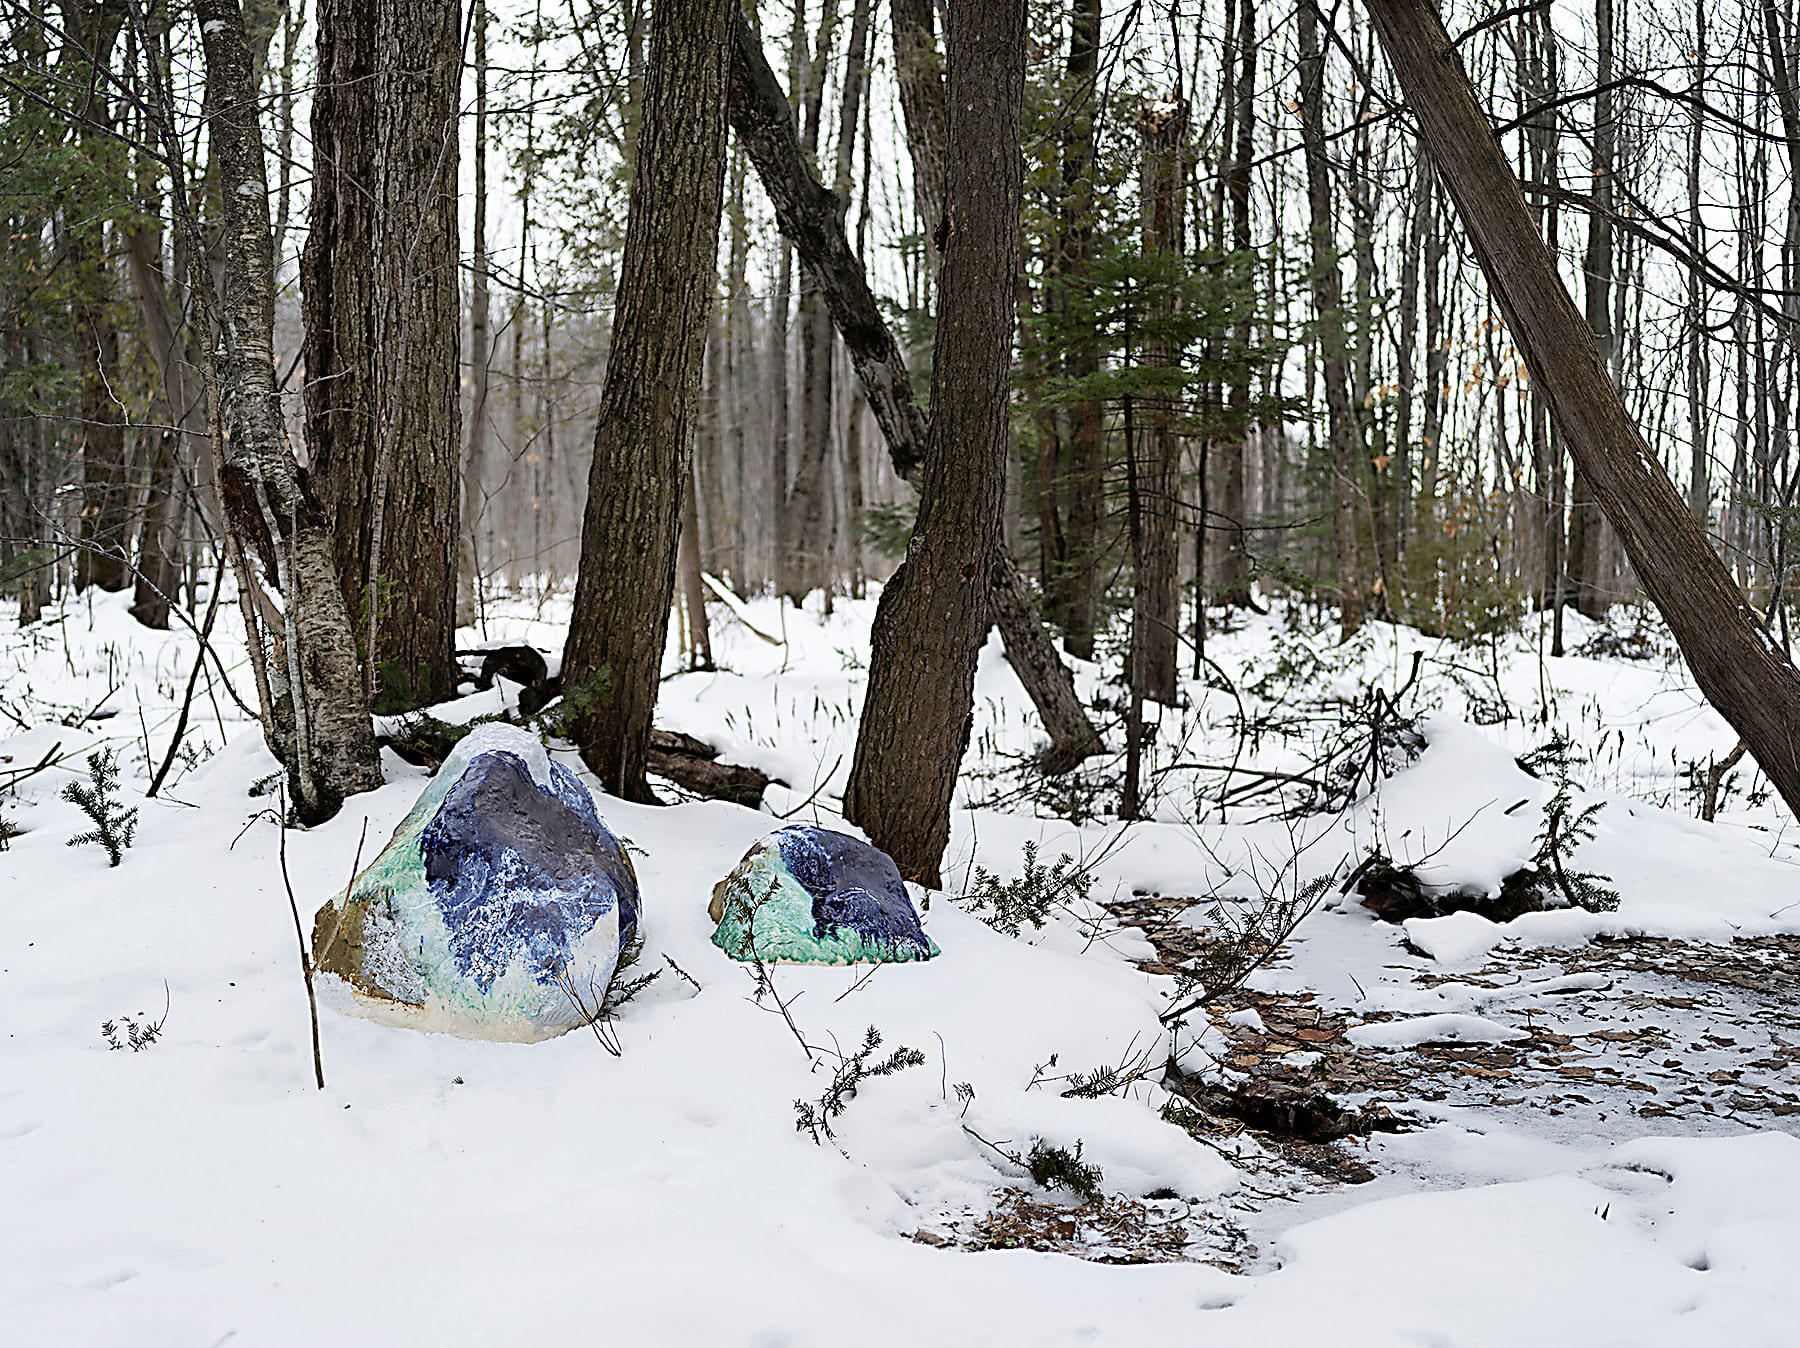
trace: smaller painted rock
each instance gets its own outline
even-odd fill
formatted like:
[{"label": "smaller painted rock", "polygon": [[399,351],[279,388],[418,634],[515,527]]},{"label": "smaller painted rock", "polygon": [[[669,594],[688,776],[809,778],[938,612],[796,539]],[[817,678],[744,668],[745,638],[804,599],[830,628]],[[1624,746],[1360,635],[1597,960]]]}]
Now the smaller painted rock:
[{"label": "smaller painted rock", "polygon": [[732,873],[715,887],[709,913],[717,925],[712,942],[733,958],[777,963],[846,964],[925,960],[941,952],[925,934],[894,861],[878,848],[837,832],[805,824],[781,829],[756,842]]},{"label": "smaller painted rock", "polygon": [[591,794],[569,770],[549,758],[539,740],[513,726],[480,725],[458,744],[379,856],[314,918],[313,957],[328,989],[348,989],[348,1010],[387,1023],[481,1039],[524,1041],[548,1038],[585,1023],[604,995],[622,950],[638,928],[639,898],[633,865],[597,813]]}]

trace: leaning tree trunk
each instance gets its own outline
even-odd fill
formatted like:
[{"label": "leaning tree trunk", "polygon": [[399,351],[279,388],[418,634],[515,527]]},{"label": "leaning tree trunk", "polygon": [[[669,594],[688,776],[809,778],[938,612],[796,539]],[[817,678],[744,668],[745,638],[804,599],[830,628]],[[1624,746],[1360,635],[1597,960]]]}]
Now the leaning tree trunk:
[{"label": "leaning tree trunk", "polygon": [[1327,402],[1334,535],[1340,571],[1340,629],[1346,639],[1362,625],[1366,605],[1358,500],[1364,457],[1359,426],[1350,392],[1347,347],[1334,233],[1331,182],[1324,133],[1323,102],[1323,55],[1319,43],[1314,0],[1298,0],[1298,27],[1300,48],[1301,114],[1310,215],[1311,285],[1318,326],[1318,346]]},{"label": "leaning tree trunk", "polygon": [[453,695],[460,418],[457,175],[461,0],[319,0],[319,80],[314,94],[312,210],[302,269],[307,442],[312,474],[321,484],[331,510],[338,569],[365,653],[376,704],[398,710]]},{"label": "leaning tree trunk", "polygon": [[1000,551],[1022,184],[1021,130],[1025,35],[1025,0],[959,0],[949,11],[947,27],[946,219],[932,388],[933,417],[927,433],[918,518],[905,561],[883,591],[874,621],[869,679],[844,806],[845,815],[893,857],[905,877],[936,888],[949,835],[955,779],[971,733],[975,668],[988,623],[991,574]]},{"label": "leaning tree trunk", "polygon": [[597,425],[570,632],[563,662],[565,698],[580,699],[573,737],[608,791],[632,800],[654,802],[646,777],[650,731],[674,589],[681,500],[688,477],[715,274],[715,256],[723,197],[726,139],[726,78],[736,4],[731,0],[692,0],[687,5],[657,4],[652,11],[649,64],[609,358]]},{"label": "leaning tree trunk", "polygon": [[[899,477],[912,482],[922,462],[926,436],[905,360],[844,231],[835,195],[816,180],[803,153],[790,108],[749,24],[740,18],[734,26],[729,107],[732,124],[774,207],[779,228],[812,268]],[[1009,592],[994,598],[993,616],[1006,644],[1008,658],[1036,707],[1051,742],[1041,760],[1047,771],[1063,770],[1104,749],[1011,557],[1002,549],[996,560],[993,583]]]},{"label": "leaning tree trunk", "polygon": [[[275,381],[273,354],[274,272],[266,177],[250,46],[237,0],[201,0],[195,5],[205,51],[207,112],[223,222],[223,303],[211,313],[209,261],[188,218],[194,290],[202,298],[201,331],[218,333],[213,401],[217,410],[213,445],[224,452],[217,479],[251,642],[265,737],[287,770],[295,810],[305,823],[319,822],[334,815],[347,795],[381,786],[381,771],[348,615],[336,572],[328,518],[289,449]],[[257,583],[252,562],[284,597],[279,628],[264,636],[250,592]],[[161,75],[157,76],[162,134],[172,162],[179,164],[180,148]],[[178,170],[172,197],[184,204],[187,190]]]},{"label": "leaning tree trunk", "polygon": [[1737,731],[1788,806],[1800,815],[1800,673],[1769,639],[1626,410],[1585,322],[1556,271],[1555,259],[1532,223],[1509,164],[1496,141],[1432,0],[1366,0],[1384,50],[1446,189],[1456,203],[1481,268],[1527,363],[1534,387],[1543,392],[1579,469],[1622,542],[1636,574],[1674,633],[1704,696]]}]

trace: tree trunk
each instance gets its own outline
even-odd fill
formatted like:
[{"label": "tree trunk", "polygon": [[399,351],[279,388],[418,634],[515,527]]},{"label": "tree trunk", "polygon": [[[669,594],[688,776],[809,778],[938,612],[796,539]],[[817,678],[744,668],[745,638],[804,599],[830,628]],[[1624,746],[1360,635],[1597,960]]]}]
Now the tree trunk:
[{"label": "tree trunk", "polygon": [[581,560],[564,663],[565,697],[588,696],[572,728],[585,760],[612,794],[643,802],[654,802],[646,777],[646,756],[674,588],[681,501],[688,479],[704,351],[715,279],[715,257],[723,196],[726,140],[725,90],[735,4],[730,0],[693,0],[692,4],[654,6],[637,161],[582,533]]},{"label": "tree trunk", "polygon": [[682,496],[680,534],[678,548],[678,565],[685,624],[684,648],[688,656],[688,669],[711,670],[714,666],[705,602],[706,595],[701,555],[698,501],[698,463],[690,463]]},{"label": "tree trunk", "polygon": [[[1595,0],[1597,65],[1592,146],[1592,196],[1595,204],[1588,216],[1588,239],[1584,259],[1586,316],[1602,366],[1610,369],[1616,366],[1611,311],[1614,265],[1610,213],[1612,209],[1615,135],[1613,80],[1614,32],[1613,0]],[[1567,572],[1576,609],[1590,617],[1599,617],[1605,612],[1606,600],[1599,586],[1600,519],[1597,504],[1583,474],[1576,473],[1571,501]]]},{"label": "tree trunk", "polygon": [[918,521],[903,565],[883,590],[873,627],[869,679],[844,806],[846,817],[893,857],[903,876],[936,888],[948,838],[956,777],[972,729],[974,672],[988,622],[990,585],[1000,543],[1022,183],[1021,128],[1026,34],[1024,0],[958,0],[947,20],[946,223],[933,378],[932,419],[927,435]]},{"label": "tree trunk", "polygon": [[[739,20],[734,27],[730,98],[731,122],[774,207],[779,228],[809,262],[856,371],[870,410],[884,437],[895,474],[911,482],[922,461],[926,433],[904,358],[843,230],[835,196],[818,183],[803,157],[791,112],[748,22]],[[1009,657],[1033,701],[1051,741],[1047,760],[1073,764],[1100,750],[1101,743],[1075,692],[1072,677],[1037,617],[1013,560],[1001,551],[997,577],[1016,592],[993,608]]]},{"label": "tree trunk", "polygon": [[[1092,661],[1104,579],[1101,562],[1103,527],[1106,516],[1106,470],[1100,401],[1090,399],[1071,402],[1065,473],[1067,570],[1056,606],[1063,616],[1066,648],[1076,658]],[[1072,0],[1069,22],[1069,47],[1066,68],[1069,108],[1065,117],[1061,153],[1062,194],[1058,262],[1067,285],[1080,286],[1092,267],[1094,249],[1097,73],[1101,24],[1101,0]],[[1072,381],[1099,373],[1099,341],[1081,341],[1064,361],[1064,376]]]},{"label": "tree trunk", "polygon": [[1705,697],[1738,732],[1789,807],[1800,815],[1800,751],[1792,732],[1800,720],[1800,673],[1769,640],[1631,418],[1594,344],[1593,335],[1557,274],[1553,255],[1531,222],[1516,182],[1431,0],[1366,0],[1390,64],[1416,118],[1441,180],[1455,200],[1479,262],[1538,389],[1544,392],[1570,451],[1623,544],[1639,579],[1669,624]]},{"label": "tree trunk", "polygon": [[728,460],[734,474],[736,527],[726,565],[731,584],[745,594],[759,575],[751,559],[759,553],[756,541],[762,513],[750,487],[760,477],[751,470],[747,424],[758,404],[752,319],[748,295],[749,228],[745,212],[746,163],[740,146],[732,155],[727,212],[730,228],[727,298],[726,385],[730,403]]},{"label": "tree trunk", "polygon": [[474,0],[474,79],[475,85],[473,238],[470,313],[471,406],[461,474],[457,625],[472,625],[481,614],[481,550],[479,538],[483,501],[482,472],[487,452],[492,355],[490,328],[489,261],[486,244],[487,192],[487,37],[488,15],[485,0]]},{"label": "tree trunk", "polygon": [[943,74],[936,43],[933,0],[892,0],[892,16],[896,75],[908,149],[913,167],[913,199],[928,252],[932,274],[935,279],[941,256],[937,237],[944,214],[946,127]]},{"label": "tree trunk", "polygon": [[[1212,453],[1219,456],[1220,496],[1215,508],[1224,534],[1213,585],[1207,588],[1202,575],[1197,586],[1198,622],[1204,626],[1204,605],[1210,601],[1238,609],[1252,605],[1246,525],[1245,458],[1252,433],[1247,421],[1250,392],[1250,371],[1246,368],[1233,378],[1228,403],[1232,433],[1229,439],[1213,444]],[[1258,51],[1255,0],[1241,0],[1238,26],[1239,62],[1232,101],[1234,143],[1225,187],[1230,200],[1232,251],[1242,257],[1252,248],[1250,212],[1255,125],[1254,99]],[[1240,348],[1247,347],[1253,334],[1248,309],[1235,326],[1232,339]],[[1210,519],[1202,519],[1202,529],[1213,527]]]},{"label": "tree trunk", "polygon": [[162,278],[160,234],[146,226],[126,231],[126,252],[145,337],[162,378],[162,400],[175,432],[158,438],[151,466],[150,489],[139,551],[139,564],[132,607],[133,616],[148,627],[167,629],[170,605],[181,580],[181,548],[178,527],[183,499],[177,478],[183,438],[208,453],[203,399],[188,363],[183,329],[177,322]]},{"label": "tree trunk", "polygon": [[[1687,312],[1685,316],[1688,337],[1687,392],[1690,427],[1689,510],[1704,529],[1709,525],[1711,510],[1709,439],[1711,411],[1708,405],[1708,348],[1706,338],[1707,307],[1700,269],[1688,268]],[[1688,250],[1696,258],[1707,256],[1705,229],[1701,214],[1701,176],[1703,171],[1704,127],[1702,108],[1691,108],[1687,172]],[[1707,0],[1697,0],[1695,5],[1694,56],[1694,88],[1704,88],[1707,75]]]},{"label": "tree trunk", "polygon": [[[224,301],[213,313],[206,256],[190,219],[189,255],[202,332],[218,330],[215,443],[225,453],[217,477],[252,647],[265,738],[287,769],[294,807],[304,823],[320,822],[336,813],[346,795],[381,786],[381,772],[349,618],[337,576],[327,515],[295,462],[286,438],[273,366],[274,269],[267,186],[251,51],[237,0],[199,0],[195,8],[204,44],[210,144],[221,195]],[[252,556],[284,596],[281,625],[267,645],[252,601]],[[166,100],[160,115],[164,145],[178,164],[180,148]],[[178,171],[172,195],[184,213],[186,187]]]},{"label": "tree trunk", "polygon": [[1365,461],[1360,427],[1350,396],[1346,338],[1334,233],[1331,181],[1324,137],[1323,96],[1323,55],[1320,48],[1314,0],[1298,0],[1298,26],[1300,46],[1301,112],[1310,216],[1311,286],[1318,327],[1318,346],[1328,411],[1333,527],[1339,570],[1340,630],[1345,640],[1362,625],[1366,606],[1366,586],[1363,574],[1359,488]]},{"label": "tree trunk", "polygon": [[[81,506],[76,577],[77,590],[93,585],[111,593],[124,589],[130,578],[128,554],[132,494],[126,471],[125,421],[118,391],[123,377],[117,328],[112,315],[112,276],[107,260],[104,222],[101,214],[82,211],[68,224],[64,254],[57,268],[74,279],[70,317],[80,379]],[[124,15],[121,7],[102,3],[63,5],[68,40],[61,64],[81,67],[62,75],[86,91],[75,110],[82,155],[93,155],[111,138],[110,80],[99,72],[108,69]]]},{"label": "tree trunk", "polygon": [[[1133,646],[1143,694],[1165,705],[1174,705],[1178,691],[1180,608],[1178,516],[1182,441],[1174,425],[1176,412],[1167,394],[1148,399],[1149,423],[1146,449],[1132,465],[1136,474],[1139,526],[1133,533]],[[1144,254],[1183,253],[1183,151],[1189,113],[1185,99],[1147,103],[1140,118]],[[1164,344],[1152,344],[1144,350],[1147,365],[1173,366],[1180,353]],[[1168,310],[1171,302],[1158,299],[1157,306]]]},{"label": "tree trunk", "polygon": [[338,568],[367,662],[375,705],[396,711],[452,696],[459,502],[460,370],[457,203],[460,0],[319,0],[318,83],[313,96],[313,175],[309,233],[302,263],[307,442],[312,475],[321,485],[332,513]]}]

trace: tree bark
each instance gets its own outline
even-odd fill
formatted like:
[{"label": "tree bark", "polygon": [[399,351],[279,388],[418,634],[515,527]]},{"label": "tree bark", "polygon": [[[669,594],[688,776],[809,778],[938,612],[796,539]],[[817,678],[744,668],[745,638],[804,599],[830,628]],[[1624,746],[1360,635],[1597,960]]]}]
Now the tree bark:
[{"label": "tree bark", "polygon": [[688,480],[703,358],[715,280],[715,259],[724,188],[726,79],[736,5],[732,0],[696,0],[684,5],[658,4],[652,9],[649,64],[610,350],[596,431],[570,633],[564,659],[565,697],[587,692],[594,700],[572,728],[585,759],[611,794],[643,802],[655,801],[646,779],[647,750],[674,588],[681,499]]},{"label": "tree bark", "polygon": [[[811,265],[899,477],[912,482],[921,464],[926,436],[923,418],[914,399],[908,367],[845,234],[834,196],[816,180],[803,156],[790,109],[748,23],[740,19],[734,25],[730,102],[731,123],[775,209],[778,227]],[[995,602],[994,613],[1012,663],[1036,707],[1051,742],[1045,761],[1073,765],[1103,748],[1074,688],[1072,676],[1057,654],[1011,558],[1002,551],[997,562],[997,577],[1015,592]]]},{"label": "tree bark", "polygon": [[905,561],[882,592],[873,627],[869,679],[844,806],[846,816],[893,857],[903,876],[936,888],[949,832],[956,777],[971,731],[976,663],[988,623],[990,586],[1000,541],[1022,190],[1021,122],[1025,55],[1025,0],[957,0],[947,19],[946,203],[931,423],[928,429],[917,522]]},{"label": "tree bark", "polygon": [[313,175],[309,230],[302,267],[307,442],[311,467],[331,510],[338,568],[379,706],[399,710],[452,696],[459,496],[460,394],[457,190],[461,0],[319,0],[318,84],[313,97]]},{"label": "tree bark", "polygon": [[[285,598],[280,626],[266,649],[249,592],[242,595],[256,663],[265,737],[287,770],[295,809],[305,823],[321,822],[336,813],[346,795],[381,786],[381,772],[348,614],[336,572],[328,518],[289,449],[275,381],[273,355],[274,270],[267,189],[251,49],[237,0],[198,0],[196,11],[204,45],[210,142],[222,200],[224,299],[215,316],[204,299],[200,328],[219,332],[216,394],[224,460],[217,473],[226,527],[236,553],[241,591],[256,585],[248,562],[253,557]],[[196,294],[211,293],[205,252],[190,240],[190,262]],[[165,144],[175,159],[180,151],[166,103],[161,117]],[[184,201],[185,184],[177,179],[173,196]]]},{"label": "tree bark", "polygon": [[1444,185],[1455,201],[1483,273],[1580,469],[1621,540],[1639,579],[1674,633],[1705,697],[1736,730],[1788,806],[1800,815],[1800,745],[1793,733],[1800,720],[1800,673],[1766,635],[1626,410],[1584,320],[1557,273],[1553,256],[1530,220],[1522,196],[1431,0],[1366,0],[1380,39]]}]

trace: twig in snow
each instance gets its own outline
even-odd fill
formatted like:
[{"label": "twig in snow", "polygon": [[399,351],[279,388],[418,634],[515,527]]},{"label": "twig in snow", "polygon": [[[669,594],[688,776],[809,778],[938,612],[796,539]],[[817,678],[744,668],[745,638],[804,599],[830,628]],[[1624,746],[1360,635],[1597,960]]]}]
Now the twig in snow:
[{"label": "twig in snow", "polygon": [[290,904],[296,935],[302,972],[309,1004],[314,1069],[318,1089],[325,1089],[318,1016],[311,959],[289,874],[286,855],[286,821],[285,792],[283,788],[279,801],[280,830],[278,851],[282,876]]}]

